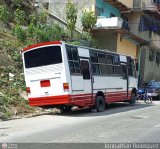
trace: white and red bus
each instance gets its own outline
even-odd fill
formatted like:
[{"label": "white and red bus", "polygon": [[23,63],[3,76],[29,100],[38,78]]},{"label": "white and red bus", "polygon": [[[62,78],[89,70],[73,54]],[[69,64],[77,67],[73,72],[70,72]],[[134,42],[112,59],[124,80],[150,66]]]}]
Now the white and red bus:
[{"label": "white and red bus", "polygon": [[127,102],[134,103],[135,97],[137,93],[137,80],[135,74],[134,60],[129,56],[122,55],[111,52],[104,50],[72,45],[66,43],[61,41],[57,41],[53,42],[49,42],[41,43],[33,45],[27,47],[22,50],[23,63],[24,67],[24,73],[28,96],[29,103],[31,106],[50,107],[57,107],[69,110],[74,106],[83,107],[92,107],[96,108],[99,112],[105,110],[105,104],[109,104],[115,102]]}]

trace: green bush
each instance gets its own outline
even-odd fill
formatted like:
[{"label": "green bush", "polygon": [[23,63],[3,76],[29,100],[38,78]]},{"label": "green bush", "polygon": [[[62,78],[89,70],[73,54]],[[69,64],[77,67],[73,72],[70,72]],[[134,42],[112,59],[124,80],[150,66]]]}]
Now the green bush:
[{"label": "green bush", "polygon": [[27,35],[26,30],[21,27],[23,26],[16,25],[14,28],[13,32],[14,34],[17,38],[19,40],[23,42],[26,41],[27,37]]},{"label": "green bush", "polygon": [[31,14],[30,14],[29,18],[30,22],[30,24],[32,24],[36,25],[38,21],[38,17],[36,13],[35,12]]},{"label": "green bush", "polygon": [[7,95],[5,95],[1,97],[1,101],[3,106],[6,107],[9,105],[10,99]]},{"label": "green bush", "polygon": [[12,0],[13,5],[17,7],[21,7],[22,5],[22,0]]},{"label": "green bush", "polygon": [[5,23],[7,23],[8,22],[10,18],[9,17],[10,15],[8,9],[6,5],[0,5],[0,19]]},{"label": "green bush", "polygon": [[19,9],[20,8],[16,9],[16,11],[14,13],[14,20],[17,24],[22,25],[20,24],[25,24],[25,20],[26,16],[24,11]]},{"label": "green bush", "polygon": [[96,17],[93,12],[91,12],[83,11],[83,15],[82,16],[81,21],[83,28],[84,31],[90,31],[90,30],[96,23],[97,18]]},{"label": "green bush", "polygon": [[39,11],[38,18],[38,23],[43,24],[45,24],[48,16],[48,12],[46,11],[41,11],[40,13]]}]

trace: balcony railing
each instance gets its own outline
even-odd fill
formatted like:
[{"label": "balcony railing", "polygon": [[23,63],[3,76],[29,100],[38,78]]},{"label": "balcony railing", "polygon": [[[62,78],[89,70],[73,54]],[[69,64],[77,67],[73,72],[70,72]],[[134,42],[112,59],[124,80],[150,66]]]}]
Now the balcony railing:
[{"label": "balcony railing", "polygon": [[123,20],[122,28],[126,30],[130,31],[130,25],[127,21]]},{"label": "balcony railing", "polygon": [[138,9],[142,8],[143,9],[147,9],[145,10],[149,9],[156,8],[157,5],[160,5],[160,0],[134,0],[133,7],[133,8]]},{"label": "balcony railing", "polygon": [[98,17],[96,25],[97,28],[113,29],[124,29],[129,30],[130,29],[129,24],[128,22],[119,17],[113,17],[109,18],[103,17]]},{"label": "balcony railing", "polygon": [[111,31],[120,33],[124,36],[126,36],[126,37],[131,39],[141,44],[143,44],[143,45],[148,43],[149,40],[150,42],[150,32],[148,31],[144,32],[140,32],[139,27],[139,23],[135,23],[133,25],[133,23],[131,24],[119,17],[113,17],[109,18],[103,17],[98,17],[97,22],[94,29],[92,30],[100,31],[104,31],[104,30],[106,31],[111,30]]},{"label": "balcony railing", "polygon": [[147,15],[142,15],[140,19],[139,26],[139,31],[148,31],[153,32],[160,35],[160,22],[151,17]]}]

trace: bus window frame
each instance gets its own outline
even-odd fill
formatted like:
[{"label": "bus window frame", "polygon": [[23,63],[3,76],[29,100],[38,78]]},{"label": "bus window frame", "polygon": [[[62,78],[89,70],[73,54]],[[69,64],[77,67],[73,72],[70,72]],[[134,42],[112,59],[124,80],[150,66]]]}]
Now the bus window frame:
[{"label": "bus window frame", "polygon": [[[69,45],[65,45],[66,52],[68,65],[69,67],[69,71],[71,75],[80,76],[82,75],[80,63],[80,58],[78,51],[78,47],[77,46]],[[75,59],[70,60],[68,54],[68,49],[69,47],[72,52],[73,49],[77,51],[77,55],[78,61],[74,60]],[[75,73],[75,70],[74,71],[74,72],[71,71],[70,62],[72,62],[73,64],[74,65],[74,63],[78,63],[79,63],[79,72],[77,73]],[[73,59],[73,55],[72,53],[72,57]],[[76,69],[74,67],[73,65],[73,68]]]}]

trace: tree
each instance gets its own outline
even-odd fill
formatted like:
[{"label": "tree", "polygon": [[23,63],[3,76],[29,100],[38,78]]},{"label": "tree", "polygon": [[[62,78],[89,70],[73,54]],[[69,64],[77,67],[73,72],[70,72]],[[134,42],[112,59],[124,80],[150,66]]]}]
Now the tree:
[{"label": "tree", "polygon": [[83,29],[83,31],[88,31],[89,33],[91,29],[96,23],[97,18],[96,17],[93,12],[89,11],[91,12],[83,11],[83,14],[81,20],[82,25]]},{"label": "tree", "polygon": [[99,47],[99,43],[94,39],[91,33],[91,30],[96,23],[97,19],[93,12],[91,11],[87,12],[86,10],[84,11],[83,12],[83,16],[82,14],[81,22],[83,29],[81,38],[86,45],[87,43],[87,46],[93,47],[97,47],[95,48]]},{"label": "tree", "polygon": [[78,9],[76,8],[75,4],[70,2],[70,0],[69,0],[67,4],[66,5],[66,15],[67,23],[67,27],[70,32],[70,36],[72,40],[73,38],[73,31],[75,30],[75,26],[77,18]]}]

